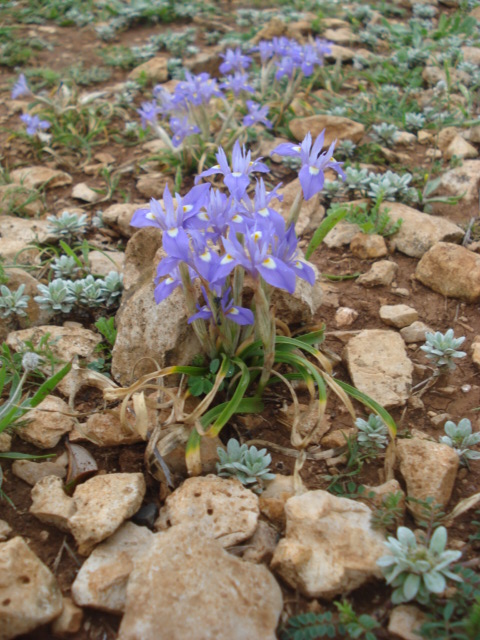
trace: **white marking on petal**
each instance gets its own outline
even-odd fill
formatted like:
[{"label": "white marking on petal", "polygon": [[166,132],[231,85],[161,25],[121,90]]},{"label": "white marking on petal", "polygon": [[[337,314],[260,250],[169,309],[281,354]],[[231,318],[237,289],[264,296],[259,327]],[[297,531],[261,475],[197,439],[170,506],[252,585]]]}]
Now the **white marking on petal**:
[{"label": "white marking on petal", "polygon": [[303,269],[303,263],[301,261],[297,260],[295,263],[295,267],[299,269]]},{"label": "white marking on petal", "polygon": [[184,205],[183,208],[184,213],[186,213],[192,210],[193,209],[193,205]]},{"label": "white marking on petal", "polygon": [[211,262],[212,258],[210,251],[207,249],[200,255],[200,259],[205,262]]},{"label": "white marking on petal", "polygon": [[156,216],[151,211],[146,214],[146,218],[150,220],[156,220]]},{"label": "white marking on petal", "polygon": [[227,254],[225,254],[225,255],[220,262],[221,265],[228,264],[234,260],[234,259],[231,255]]},{"label": "white marking on petal", "polygon": [[165,284],[170,285],[170,284],[174,283],[174,279],[170,277],[167,277],[164,282]]},{"label": "white marking on petal", "polygon": [[209,219],[209,217],[207,213],[205,212],[201,212],[198,214],[198,218],[204,221],[208,221]]},{"label": "white marking on petal", "polygon": [[239,315],[239,311],[234,307],[227,312],[227,316],[228,314],[235,315]]},{"label": "white marking on petal", "polygon": [[240,223],[243,222],[243,216],[239,215],[240,214],[235,214],[232,218],[232,222],[236,223]]},{"label": "white marking on petal", "polygon": [[256,231],[255,233],[254,231],[253,238],[256,243],[259,239],[263,238],[262,237],[262,232],[260,231]]},{"label": "white marking on petal", "polygon": [[265,208],[260,209],[258,212],[262,217],[268,217],[269,213],[268,208],[265,207]]},{"label": "white marking on petal", "polygon": [[301,146],[297,145],[295,146],[294,147],[293,145],[292,150],[294,150],[298,152],[302,151],[301,150]]},{"label": "white marking on petal", "polygon": [[167,234],[171,237],[175,237],[178,235],[179,229],[177,228],[172,228],[167,230]]},{"label": "white marking on petal", "polygon": [[276,269],[277,267],[276,263],[275,262],[271,257],[267,257],[262,263],[264,267],[268,268],[269,269]]},{"label": "white marking on petal", "polygon": [[236,178],[238,178],[242,176],[243,175],[242,172],[232,172],[232,174],[231,175]]},{"label": "white marking on petal", "polygon": [[318,175],[320,171],[320,169],[316,167],[312,166],[309,166],[309,173],[312,175]]}]

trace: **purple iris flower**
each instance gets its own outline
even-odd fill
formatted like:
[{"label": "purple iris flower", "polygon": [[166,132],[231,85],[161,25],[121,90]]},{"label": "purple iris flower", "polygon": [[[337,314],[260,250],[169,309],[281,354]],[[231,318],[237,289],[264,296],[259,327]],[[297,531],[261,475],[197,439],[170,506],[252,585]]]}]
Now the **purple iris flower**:
[{"label": "purple iris flower", "polygon": [[318,55],[322,58],[326,55],[330,55],[332,51],[332,47],[333,43],[329,41],[318,38],[315,38],[314,45],[317,51]]},{"label": "purple iris flower", "polygon": [[310,264],[300,259],[297,244],[298,242],[293,223],[280,240],[273,253],[276,256],[282,259],[288,266],[292,268],[297,276],[306,281],[313,286],[315,279],[315,273]]},{"label": "purple iris flower", "polygon": [[[223,295],[215,295],[214,309],[211,308],[211,304],[204,288],[202,286],[202,290],[206,304],[201,307],[197,305],[199,311],[188,319],[188,324],[198,319],[212,320],[214,324],[221,325],[222,321],[221,316],[239,325],[247,325],[254,324],[254,315],[252,311],[246,308],[234,305],[231,296],[231,287],[227,288]],[[214,292],[220,294],[218,290]]]},{"label": "purple iris flower", "polygon": [[173,104],[177,106],[181,105],[186,108],[190,104],[197,106],[201,104],[208,104],[213,96],[221,97],[222,93],[216,80],[211,78],[208,73],[203,73],[196,75],[192,75],[189,71],[185,71],[186,80],[179,83],[176,88],[173,98]]},{"label": "purple iris flower", "polygon": [[274,47],[272,41],[261,40],[256,47],[251,48],[251,52],[258,51],[260,54],[261,63],[264,64],[273,57],[274,53]]},{"label": "purple iris flower", "polygon": [[261,177],[257,182],[255,189],[255,196],[253,201],[249,198],[244,198],[238,205],[238,214],[244,214],[243,219],[243,228],[250,228],[258,221],[261,223],[271,223],[277,235],[282,237],[285,232],[285,223],[282,215],[270,206],[271,201],[275,199],[282,201],[284,196],[278,194],[277,190],[281,187],[281,183],[275,187],[272,191],[268,192]]},{"label": "purple iris flower", "polygon": [[299,172],[299,178],[302,188],[305,200],[308,200],[321,190],[324,184],[324,171],[329,168],[333,169],[339,174],[342,179],[345,179],[345,175],[341,167],[343,163],[340,163],[334,160],[333,153],[335,147],[336,141],[334,141],[326,152],[320,153],[324,143],[325,130],[323,130],[316,139],[312,148],[312,137],[310,132],[308,132],[301,144],[283,143],[277,146],[271,153],[276,153],[282,156],[288,156],[299,157],[302,162],[302,166]]},{"label": "purple iris flower", "polygon": [[29,95],[32,93],[28,85],[25,75],[22,73],[15,84],[12,89],[11,98],[13,100],[23,96]]},{"label": "purple iris flower", "polygon": [[162,85],[156,85],[153,90],[153,98],[157,101],[158,105],[159,112],[164,116],[171,112],[175,109],[172,96]]},{"label": "purple iris flower", "polygon": [[167,260],[171,260],[173,259],[166,258],[159,263],[157,270],[157,275],[154,282],[155,282],[156,286],[154,290],[154,297],[157,304],[158,304],[169,296],[177,287],[182,286],[182,281],[178,267],[178,263],[170,264],[168,266],[167,277],[162,280],[160,278],[166,275],[162,267],[167,266],[164,264]]},{"label": "purple iris flower", "polygon": [[301,69],[305,77],[308,77],[312,75],[315,66],[320,66],[323,64],[323,60],[319,54],[316,48],[311,45],[306,44],[303,48],[302,52]]},{"label": "purple iris flower", "polygon": [[223,174],[225,184],[234,198],[239,200],[243,197],[250,182],[249,175],[253,172],[269,173],[269,169],[264,163],[260,162],[261,158],[251,161],[251,151],[246,152],[245,147],[242,148],[237,139],[232,152],[232,169],[228,164],[226,154],[221,146],[216,155],[218,164],[198,175],[195,179],[195,184],[203,177],[219,173]]},{"label": "purple iris flower", "polygon": [[41,120],[37,115],[32,116],[26,113],[20,116],[20,118],[26,125],[26,132],[29,136],[33,136],[37,134],[39,129],[45,130],[51,127],[51,123],[45,120]]},{"label": "purple iris flower", "polygon": [[220,54],[224,61],[220,66],[219,69],[222,74],[225,74],[231,71],[242,71],[250,66],[251,62],[251,57],[244,55],[238,46],[235,50],[231,49],[227,49],[224,54]]},{"label": "purple iris flower", "polygon": [[220,261],[220,266],[231,270],[239,263],[255,280],[260,276],[269,284],[275,287],[286,290],[292,294],[295,289],[295,272],[282,258],[272,254],[271,249],[271,243],[274,237],[274,228],[271,224],[258,221],[243,237],[243,245],[234,234],[230,234],[229,238],[222,238],[223,243],[226,253]]},{"label": "purple iris flower", "polygon": [[251,100],[246,101],[246,105],[248,109],[248,114],[244,117],[243,122],[243,126],[252,126],[257,123],[261,123],[271,130],[272,126],[271,122],[266,119],[269,109],[268,105],[263,106]]},{"label": "purple iris flower", "polygon": [[144,102],[141,106],[137,111],[141,118],[141,125],[142,129],[146,129],[148,124],[156,122],[158,113],[162,110],[160,108],[155,100],[149,102]]},{"label": "purple iris flower", "polygon": [[274,37],[272,40],[272,48],[275,56],[282,56],[289,55],[291,51],[293,45],[298,46],[298,43],[295,41],[282,36],[278,37]]},{"label": "purple iris flower", "polygon": [[298,66],[294,61],[291,56],[283,56],[278,63],[277,70],[275,74],[275,78],[279,81],[282,77],[286,76],[290,78],[295,70]]},{"label": "purple iris flower", "polygon": [[236,98],[242,90],[243,91],[254,93],[254,90],[252,86],[248,84],[248,74],[240,71],[236,71],[233,75],[229,75],[225,77],[225,81],[220,85],[220,88],[225,89],[229,89],[233,92]]},{"label": "purple iris flower", "polygon": [[211,239],[215,241],[222,235],[226,234],[235,214],[232,197],[228,197],[220,191],[216,189],[210,189],[209,198],[205,206],[205,210],[200,211],[195,218],[191,220],[192,224],[197,223],[207,234]]},{"label": "purple iris flower", "polygon": [[189,136],[200,132],[199,127],[190,123],[187,116],[183,116],[185,117],[181,118],[172,117],[170,120],[170,126],[173,134],[172,141],[173,146],[176,147],[180,146],[184,139]]}]

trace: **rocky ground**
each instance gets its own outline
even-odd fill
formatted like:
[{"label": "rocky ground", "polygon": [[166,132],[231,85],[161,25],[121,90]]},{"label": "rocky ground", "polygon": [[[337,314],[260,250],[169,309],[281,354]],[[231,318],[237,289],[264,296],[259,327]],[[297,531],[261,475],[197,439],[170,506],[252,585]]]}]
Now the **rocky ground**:
[{"label": "rocky ground", "polygon": [[[405,638],[478,638],[480,633],[478,551],[480,462],[441,442],[446,422],[469,419],[474,433],[480,432],[480,229],[478,213],[480,170],[480,9],[475,2],[330,3],[326,8],[318,2],[180,4],[164,2],[79,3],[55,0],[38,5],[27,0],[2,6],[0,106],[0,275],[2,287],[0,331],[4,405],[22,373],[22,355],[35,351],[40,357],[22,387],[31,397],[46,378],[70,361],[73,368],[38,406],[0,431],[0,640],[69,637],[75,640],[175,638]],[[240,45],[247,53],[255,43],[283,35],[304,43],[319,35],[333,44],[319,73],[301,84],[285,113],[273,101],[274,128],[246,127],[241,138],[256,156],[268,158],[270,187],[283,182],[281,212],[286,219],[299,185],[295,166],[270,153],[283,140],[299,141],[326,130],[326,144],[338,140],[335,158],[351,169],[343,188],[329,170],[324,190],[302,205],[296,229],[304,250],[323,218],[345,205],[350,213],[330,231],[310,259],[320,274],[313,289],[298,280],[295,295],[279,294],[274,300],[277,316],[292,332],[326,324],[322,349],[332,363],[334,377],[350,383],[389,410],[397,425],[397,437],[386,446],[362,446],[361,433],[341,400],[332,393],[299,477],[295,477],[290,397],[283,386],[269,389],[261,413],[234,416],[214,442],[202,445],[203,475],[187,478],[183,446],[168,453],[166,473],[145,434],[169,415],[137,400],[121,405],[122,389],[158,367],[190,363],[200,349],[189,326],[179,290],[157,306],[152,283],[163,246],[160,229],[130,227],[133,214],[152,198],[162,199],[166,183],[182,195],[192,187],[195,173],[215,163],[211,147],[199,158],[172,156],[152,127],[141,129],[138,111],[159,84],[173,92],[185,68],[219,77],[220,52]],[[376,561],[388,552],[385,541],[401,525],[413,530],[420,545],[439,525],[448,528],[448,549],[462,552],[452,567],[459,579],[425,601],[418,597],[396,604]],[[235,480],[216,476],[217,451],[232,437],[269,448],[275,477],[257,494]],[[422,349],[427,333],[452,331],[466,354],[439,372]],[[78,300],[55,308],[34,300],[50,282],[65,275],[69,260],[74,279],[89,278]],[[20,115],[45,117],[49,126],[30,136]],[[10,97],[21,72],[33,93]],[[78,214],[70,230],[47,218]],[[21,287],[15,312],[8,313],[7,296]],[[306,409],[309,394],[299,389],[300,407]],[[368,409],[355,402],[357,415],[367,419]]]}]

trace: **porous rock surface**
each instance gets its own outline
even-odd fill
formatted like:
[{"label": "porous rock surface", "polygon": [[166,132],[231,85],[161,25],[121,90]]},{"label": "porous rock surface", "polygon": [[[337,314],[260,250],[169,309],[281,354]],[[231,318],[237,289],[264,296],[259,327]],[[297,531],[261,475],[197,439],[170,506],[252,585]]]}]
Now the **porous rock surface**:
[{"label": "porous rock surface", "polygon": [[[406,483],[408,497],[424,501],[429,497],[433,498],[434,502],[445,507],[449,501],[455,481],[459,463],[459,458],[455,450],[445,444],[415,437],[410,439],[399,439],[396,445],[400,471]],[[422,506],[413,502],[408,502],[408,508],[417,519],[421,519],[422,511]]]},{"label": "porous rock surface", "polygon": [[105,475],[99,475],[88,480],[76,488],[73,497],[75,512],[69,521],[70,529],[79,546],[78,552],[82,555],[87,555],[94,546],[114,533],[124,521],[129,518],[140,508],[146,489],[145,479],[142,473],[116,473]]},{"label": "porous rock surface", "polygon": [[163,637],[172,640],[185,640],[192,637],[192,629],[196,640],[214,640],[222,638],[233,640],[275,640],[275,631],[283,605],[281,590],[273,576],[265,566],[245,562],[227,553],[215,539],[197,534],[195,523],[188,525],[180,525],[155,535],[147,553],[141,555],[138,559],[128,581],[126,610],[119,630],[118,640],[158,640],[160,628]]},{"label": "porous rock surface", "polygon": [[469,303],[474,303],[480,301],[480,255],[474,253],[464,247],[449,243],[439,242],[432,247],[423,257],[418,264],[416,270],[416,278],[429,288],[447,297],[457,298]]},{"label": "porous rock surface", "polygon": [[285,505],[287,522],[285,538],[280,541],[275,551],[271,566],[290,586],[297,589],[305,596],[311,598],[332,598],[339,594],[347,593],[357,588],[373,577],[378,577],[382,574],[376,564],[377,559],[386,553],[383,535],[370,527],[371,511],[369,507],[354,500],[336,497],[325,491],[317,490],[290,498]]},{"label": "porous rock surface", "polygon": [[17,433],[24,440],[33,444],[42,449],[46,449],[55,447],[61,439],[63,435],[71,431],[75,423],[74,418],[70,416],[71,410],[67,403],[63,400],[55,396],[47,396],[37,407],[28,412],[25,417],[27,422],[25,426],[18,429]]},{"label": "porous rock surface", "polygon": [[54,526],[64,531],[70,531],[70,518],[75,512],[75,507],[73,498],[67,495],[63,489],[63,482],[61,478],[55,475],[51,475],[41,479],[36,483],[31,492],[32,504],[30,508],[30,512],[41,521]]},{"label": "porous rock surface", "polygon": [[0,640],[8,640],[29,632],[59,616],[62,610],[62,594],[54,576],[50,571],[31,550],[23,538],[16,537],[7,542],[0,543]]},{"label": "porous rock surface", "polygon": [[404,404],[408,398],[412,382],[413,365],[407,356],[404,341],[397,332],[386,330],[363,330],[357,335],[350,339],[345,348],[344,355],[353,384],[357,389],[370,396],[384,407],[398,406]]},{"label": "porous rock surface", "polygon": [[174,492],[167,498],[165,506],[161,509],[160,516],[155,524],[156,529],[164,529],[184,523],[194,522],[197,531],[206,536],[215,538],[224,547],[231,546],[249,538],[253,535],[257,526],[259,511],[258,497],[251,491],[247,489],[236,479],[227,479],[212,475],[202,477],[193,477],[186,480],[181,487]]}]

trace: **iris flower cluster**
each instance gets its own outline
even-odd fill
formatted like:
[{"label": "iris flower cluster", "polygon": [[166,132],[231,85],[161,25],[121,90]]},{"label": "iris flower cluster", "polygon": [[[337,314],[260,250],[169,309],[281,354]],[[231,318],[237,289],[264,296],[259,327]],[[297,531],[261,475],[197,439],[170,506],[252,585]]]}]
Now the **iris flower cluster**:
[{"label": "iris flower cluster", "polygon": [[[272,129],[272,123],[268,120],[269,106],[252,99],[256,93],[255,84],[248,73],[253,59],[239,48],[227,50],[220,56],[223,60],[218,69],[225,76],[218,81],[207,73],[195,75],[186,70],[184,81],[180,82],[172,94],[159,84],[154,88],[152,101],[143,103],[138,111],[144,130],[149,124],[161,138],[165,139],[171,148],[180,150],[186,138],[199,133],[205,141],[210,139],[211,132],[212,100],[217,99],[215,112],[220,113],[223,121],[220,134],[215,141],[221,143],[223,134],[229,129],[235,131],[234,141],[244,128],[259,124]],[[251,50],[260,54],[260,96],[265,94],[265,86],[271,86],[272,74],[276,82],[288,77],[288,90],[282,93],[287,102],[291,100],[302,78],[311,76],[316,68],[322,65],[324,56],[330,52],[330,44],[317,38],[311,43],[302,45],[294,40],[282,37],[267,41],[262,41]],[[168,123],[171,134],[168,141],[164,123]]]},{"label": "iris flower cluster", "polygon": [[[162,202],[152,198],[148,207],[136,210],[131,223],[135,227],[155,226],[163,231],[163,247],[166,254],[157,267],[155,298],[158,304],[179,287],[186,291],[187,286],[197,280],[199,286],[195,287],[197,299],[196,312],[190,315],[189,321],[205,320],[218,329],[229,322],[239,325],[252,325],[255,319],[252,310],[242,306],[241,298],[234,284],[236,271],[247,274],[254,280],[254,287],[282,289],[294,293],[297,276],[313,286],[315,278],[313,267],[298,254],[297,239],[293,225],[287,227],[283,218],[273,205],[283,198],[277,192],[279,185],[269,192],[260,174],[266,174],[270,171],[261,158],[253,160],[250,153],[236,141],[230,163],[222,146],[216,153],[217,164],[199,174],[192,189],[186,195],[172,194],[166,185]],[[202,180],[211,176],[222,177],[226,192]],[[249,193],[253,175],[257,177],[253,192]]]}]

